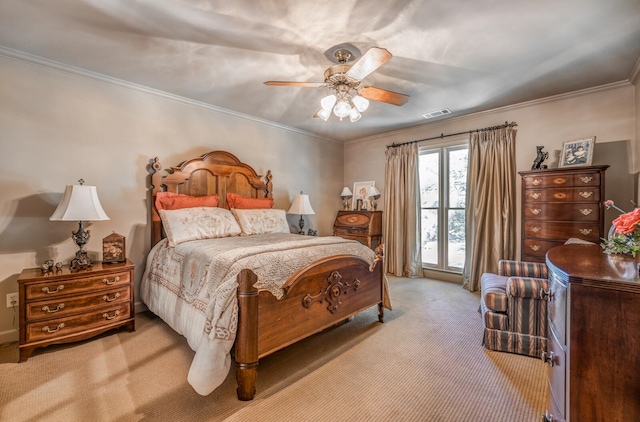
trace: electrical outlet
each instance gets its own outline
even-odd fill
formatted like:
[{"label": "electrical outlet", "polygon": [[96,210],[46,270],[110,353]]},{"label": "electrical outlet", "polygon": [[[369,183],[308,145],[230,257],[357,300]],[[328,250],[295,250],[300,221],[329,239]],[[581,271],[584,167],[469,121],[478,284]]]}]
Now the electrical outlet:
[{"label": "electrical outlet", "polygon": [[7,308],[10,308],[14,306],[17,307],[18,305],[19,298],[18,293],[8,293],[6,297],[7,304]]}]

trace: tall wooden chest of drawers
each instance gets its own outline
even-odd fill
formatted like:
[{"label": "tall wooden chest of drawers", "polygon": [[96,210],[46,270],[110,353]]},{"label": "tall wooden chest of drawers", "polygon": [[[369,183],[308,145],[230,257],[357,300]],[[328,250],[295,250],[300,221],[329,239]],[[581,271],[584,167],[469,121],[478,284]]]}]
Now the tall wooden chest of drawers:
[{"label": "tall wooden chest of drawers", "polygon": [[366,244],[368,247],[373,248],[373,241],[375,240],[379,246],[382,236],[382,211],[339,211],[334,222],[333,231],[333,235],[349,239],[359,240]]},{"label": "tall wooden chest of drawers", "polygon": [[43,274],[39,268],[25,269],[18,278],[19,290],[20,361],[26,361],[34,349],[52,344],[65,343],[86,339],[115,328],[126,327],[131,331],[135,331],[134,298],[134,264],[128,261],[123,263],[103,264],[97,261],[89,269],[73,271],[66,265],[61,270]]},{"label": "tall wooden chest of drawers", "polygon": [[609,165],[573,167],[545,170],[535,170],[518,172],[522,177],[521,259],[525,261],[544,262],[546,252],[553,247],[561,245],[569,238],[578,238],[596,243],[604,236],[605,172]]},{"label": "tall wooden chest of drawers", "polygon": [[547,255],[546,262],[549,269],[548,309],[549,333],[548,349],[542,359],[549,365],[547,372],[549,393],[548,405],[542,420],[549,422],[565,422],[640,421],[640,335],[640,280],[637,273],[638,260],[631,257],[605,255],[599,245],[570,244],[551,249]]}]

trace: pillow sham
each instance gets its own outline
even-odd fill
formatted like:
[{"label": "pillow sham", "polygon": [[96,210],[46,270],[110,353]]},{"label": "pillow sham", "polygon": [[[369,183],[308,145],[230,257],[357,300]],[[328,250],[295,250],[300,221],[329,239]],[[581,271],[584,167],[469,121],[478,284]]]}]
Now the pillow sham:
[{"label": "pillow sham", "polygon": [[200,196],[199,197],[169,192],[158,192],[156,196],[156,200],[155,202],[157,210],[171,210],[196,207],[217,207],[219,200],[218,195]]},{"label": "pillow sham", "polygon": [[233,215],[230,211],[223,208],[213,207],[193,207],[174,210],[158,210],[167,236],[169,246],[175,246],[186,241],[204,239],[241,235],[241,229]]},{"label": "pillow sham", "polygon": [[274,203],[273,198],[254,198],[232,193],[227,193],[227,201],[229,208],[234,209],[268,209],[273,207]]},{"label": "pillow sham", "polygon": [[270,233],[291,233],[289,225],[286,219],[286,214],[284,210],[280,209],[231,209],[238,222],[243,236]]}]

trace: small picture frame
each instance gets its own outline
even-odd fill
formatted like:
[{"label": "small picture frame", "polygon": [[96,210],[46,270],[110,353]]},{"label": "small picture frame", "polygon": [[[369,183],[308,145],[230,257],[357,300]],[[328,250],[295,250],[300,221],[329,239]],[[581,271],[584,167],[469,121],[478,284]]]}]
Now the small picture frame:
[{"label": "small picture frame", "polygon": [[596,137],[583,138],[564,142],[561,152],[559,162],[559,167],[583,166],[587,166],[592,164],[594,146]]},{"label": "small picture frame", "polygon": [[[366,181],[364,182],[355,182],[354,185],[352,201],[352,208],[354,211],[369,210],[371,209],[370,200],[366,193],[368,188],[375,186],[375,181]],[[360,204],[360,206],[357,205]]]},{"label": "small picture frame", "polygon": [[118,263],[126,261],[125,251],[126,251],[125,237],[114,232],[108,236],[103,239],[103,263]]}]

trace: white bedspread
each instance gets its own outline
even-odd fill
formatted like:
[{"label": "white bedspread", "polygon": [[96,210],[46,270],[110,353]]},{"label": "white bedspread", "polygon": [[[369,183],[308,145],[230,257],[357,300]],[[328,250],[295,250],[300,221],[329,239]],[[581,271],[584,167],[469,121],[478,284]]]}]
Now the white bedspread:
[{"label": "white bedspread", "polygon": [[357,255],[370,264],[374,261],[375,255],[373,251],[357,242],[336,237],[313,237],[278,233],[243,237],[232,237],[185,242],[172,248],[167,245],[166,239],[158,243],[149,254],[140,289],[141,298],[148,308],[166,322],[176,331],[186,337],[190,346],[196,353],[189,372],[188,381],[199,394],[207,395],[223,382],[227,375],[231,364],[230,351],[236,336],[238,310],[236,292],[238,287],[236,278],[241,269],[251,269],[258,277],[256,288],[269,291],[280,299],[283,295],[282,285],[295,271],[323,257],[340,254]]}]

